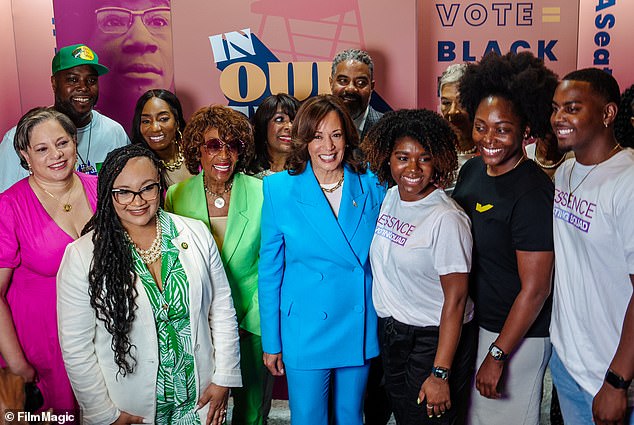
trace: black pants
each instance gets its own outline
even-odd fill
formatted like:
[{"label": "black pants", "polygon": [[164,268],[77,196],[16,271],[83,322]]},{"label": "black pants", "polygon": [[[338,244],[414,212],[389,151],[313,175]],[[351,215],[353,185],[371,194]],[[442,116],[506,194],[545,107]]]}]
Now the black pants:
[{"label": "black pants", "polygon": [[439,335],[439,327],[417,327],[404,324],[391,318],[380,319],[380,328],[383,334],[381,353],[383,361],[387,391],[391,401],[396,420],[399,425],[440,424],[464,424],[474,367],[477,344],[477,328],[472,322],[463,326],[460,341],[455,354],[449,379],[452,407],[441,417],[428,418],[425,399],[417,404],[418,395],[423,383],[431,373],[438,345]]}]

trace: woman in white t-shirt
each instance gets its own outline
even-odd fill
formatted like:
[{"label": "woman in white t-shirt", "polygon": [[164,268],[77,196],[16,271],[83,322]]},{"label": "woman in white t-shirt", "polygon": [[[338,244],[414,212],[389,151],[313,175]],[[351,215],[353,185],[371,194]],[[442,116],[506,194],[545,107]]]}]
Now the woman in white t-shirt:
[{"label": "woman in white t-shirt", "polygon": [[370,253],[373,276],[373,302],[380,319],[381,352],[385,371],[386,388],[392,402],[396,420],[400,424],[429,423],[455,424],[464,422],[470,378],[474,364],[476,332],[470,323],[473,315],[473,304],[468,296],[468,275],[471,264],[472,241],[469,218],[442,189],[453,181],[457,166],[455,133],[439,114],[425,110],[401,110],[388,113],[373,127],[362,145],[372,170],[382,182],[387,182],[390,186],[380,211]]}]

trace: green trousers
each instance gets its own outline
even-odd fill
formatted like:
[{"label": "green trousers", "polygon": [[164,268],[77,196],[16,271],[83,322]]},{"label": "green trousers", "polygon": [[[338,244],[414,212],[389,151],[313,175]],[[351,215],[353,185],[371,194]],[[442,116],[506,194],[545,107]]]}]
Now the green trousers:
[{"label": "green trousers", "polygon": [[263,354],[260,336],[241,330],[242,335],[240,339],[240,352],[241,358],[240,362],[243,386],[232,390],[234,405],[232,415],[232,425],[263,425],[265,420],[268,416],[271,404],[273,383],[273,377],[263,363]]}]

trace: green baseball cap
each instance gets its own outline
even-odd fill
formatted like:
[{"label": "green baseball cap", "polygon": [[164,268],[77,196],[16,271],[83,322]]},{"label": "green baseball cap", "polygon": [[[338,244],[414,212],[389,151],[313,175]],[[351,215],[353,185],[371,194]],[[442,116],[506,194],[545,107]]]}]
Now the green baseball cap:
[{"label": "green baseball cap", "polygon": [[87,46],[83,44],[74,45],[63,47],[57,52],[52,61],[52,74],[54,75],[59,71],[83,65],[89,65],[93,67],[99,76],[103,75],[110,71],[103,65],[99,64],[97,54]]}]

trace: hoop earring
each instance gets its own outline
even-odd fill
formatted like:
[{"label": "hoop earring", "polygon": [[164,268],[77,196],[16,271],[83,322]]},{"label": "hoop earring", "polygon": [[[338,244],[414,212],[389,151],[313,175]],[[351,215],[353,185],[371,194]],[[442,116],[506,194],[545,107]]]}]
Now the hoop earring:
[{"label": "hoop earring", "polygon": [[183,136],[179,128],[175,129],[177,130],[177,133],[179,137],[178,140],[181,141],[183,140]]}]

